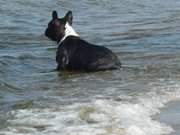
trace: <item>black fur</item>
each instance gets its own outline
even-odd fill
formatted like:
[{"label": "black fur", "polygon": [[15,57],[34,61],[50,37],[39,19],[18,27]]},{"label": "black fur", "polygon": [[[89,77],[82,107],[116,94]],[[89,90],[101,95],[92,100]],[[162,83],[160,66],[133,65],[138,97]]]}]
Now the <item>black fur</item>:
[{"label": "black fur", "polygon": [[111,69],[115,69],[120,68],[120,63],[116,55],[115,55],[108,49],[104,47],[100,46],[93,45],[77,37],[71,36],[69,36],[59,45],[56,57],[56,60],[58,64],[58,70],[64,69],[67,70],[75,70],[90,71],[94,71]]},{"label": "black fur", "polygon": [[[63,41],[62,41],[58,48],[56,56],[56,60],[58,64],[57,70],[68,70],[73,71],[71,70],[88,71],[86,72],[98,71],[102,70],[119,69],[121,65],[121,64],[117,56],[110,50],[102,46],[99,46],[91,44],[85,41],[78,37],[74,36],[69,36]],[[72,24],[72,13],[73,12],[69,11],[64,18],[59,19],[55,10],[52,14],[52,19],[49,24],[47,29],[46,30],[45,35],[51,39],[58,42],[63,38],[64,35],[65,25],[67,21],[71,26]]]}]

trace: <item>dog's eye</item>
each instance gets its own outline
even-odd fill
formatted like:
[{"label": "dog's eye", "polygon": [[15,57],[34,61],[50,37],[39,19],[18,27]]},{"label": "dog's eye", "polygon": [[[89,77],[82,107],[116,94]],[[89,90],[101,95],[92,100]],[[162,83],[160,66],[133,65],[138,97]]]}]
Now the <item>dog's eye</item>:
[{"label": "dog's eye", "polygon": [[53,20],[48,23],[48,27],[52,27],[55,23],[55,21]]},{"label": "dog's eye", "polygon": [[51,23],[51,27],[53,25],[55,25],[55,21],[52,21]]}]

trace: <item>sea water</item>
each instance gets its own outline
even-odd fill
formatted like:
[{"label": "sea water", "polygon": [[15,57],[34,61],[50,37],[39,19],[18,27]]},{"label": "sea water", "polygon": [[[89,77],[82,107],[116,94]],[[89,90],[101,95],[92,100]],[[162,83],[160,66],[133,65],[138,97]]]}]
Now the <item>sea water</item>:
[{"label": "sea water", "polygon": [[[180,2],[176,0],[158,0],[154,1],[150,0],[81,0],[77,1],[69,0],[31,0],[27,1],[17,0],[0,0],[0,105],[0,135],[105,135],[157,135],[170,134],[174,132],[173,126],[169,123],[165,121],[159,121],[155,116],[161,114],[163,108],[166,108],[169,103],[180,99],[180,30]],[[64,16],[68,10],[72,10],[74,18],[73,23],[73,27],[82,38],[92,43],[105,46],[117,54],[122,63],[122,69],[118,70],[90,73],[55,72],[56,65],[55,58],[57,45],[43,35],[48,23],[51,19],[51,12],[56,9],[60,17]]]}]

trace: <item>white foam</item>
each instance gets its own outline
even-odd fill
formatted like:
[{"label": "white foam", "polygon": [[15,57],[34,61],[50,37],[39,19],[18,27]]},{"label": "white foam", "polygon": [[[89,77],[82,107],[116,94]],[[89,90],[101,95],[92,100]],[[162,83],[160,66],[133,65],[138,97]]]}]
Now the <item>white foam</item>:
[{"label": "white foam", "polygon": [[58,44],[60,44],[69,36],[74,36],[79,37],[79,36],[76,32],[71,25],[69,25],[68,21],[65,26],[65,35],[64,36]]},{"label": "white foam", "polygon": [[[13,111],[9,113],[15,117],[9,120],[10,125],[5,129],[0,131],[0,134],[7,135],[42,135],[46,134],[51,135],[107,135],[157,135],[168,134],[174,131],[171,127],[157,121],[152,118],[153,115],[160,113],[160,109],[166,105],[169,101],[176,100],[180,98],[180,89],[179,85],[174,85],[166,87],[158,86],[152,89],[148,92],[140,93],[136,95],[136,100],[130,101],[126,100],[118,101],[110,99],[105,100],[105,99],[94,100],[89,103],[78,103],[64,107],[60,106],[55,108],[37,109],[28,109]],[[123,96],[124,98],[127,96]]]}]

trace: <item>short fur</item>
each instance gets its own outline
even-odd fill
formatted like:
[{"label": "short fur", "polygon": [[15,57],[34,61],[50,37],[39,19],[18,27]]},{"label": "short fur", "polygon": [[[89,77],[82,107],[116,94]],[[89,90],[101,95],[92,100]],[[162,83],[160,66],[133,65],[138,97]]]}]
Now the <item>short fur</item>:
[{"label": "short fur", "polygon": [[82,40],[72,27],[72,23],[73,19],[72,12],[70,11],[66,14],[64,18],[58,18],[57,12],[53,10],[52,16],[52,20],[49,22],[48,27],[45,32],[45,35],[52,40],[57,42],[59,46],[57,51],[56,58],[58,65],[57,69],[60,70],[68,70],[73,71],[71,70],[88,71],[86,72],[98,71],[103,70],[118,69],[120,68],[121,64],[117,56],[110,50],[102,46],[99,46],[91,44],[84,40]]}]

